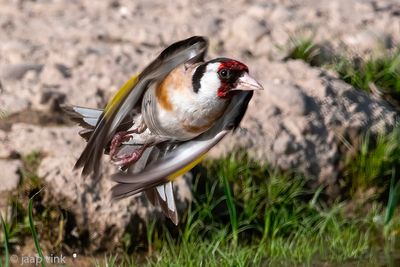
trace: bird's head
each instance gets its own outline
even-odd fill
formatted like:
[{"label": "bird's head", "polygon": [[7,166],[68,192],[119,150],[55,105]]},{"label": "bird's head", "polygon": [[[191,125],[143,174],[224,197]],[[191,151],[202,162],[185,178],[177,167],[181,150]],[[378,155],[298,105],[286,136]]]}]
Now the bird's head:
[{"label": "bird's head", "polygon": [[194,91],[198,93],[217,96],[222,99],[227,99],[234,95],[237,91],[250,90],[262,90],[263,88],[256,80],[249,75],[248,67],[244,64],[236,60],[225,58],[219,58],[204,63],[198,66],[195,71],[192,79]]}]

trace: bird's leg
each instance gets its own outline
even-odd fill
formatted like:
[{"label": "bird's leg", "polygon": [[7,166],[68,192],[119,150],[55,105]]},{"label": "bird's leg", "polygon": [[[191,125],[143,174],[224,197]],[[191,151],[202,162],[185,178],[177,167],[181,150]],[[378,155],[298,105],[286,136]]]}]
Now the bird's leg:
[{"label": "bird's leg", "polygon": [[122,131],[115,134],[112,139],[110,147],[110,151],[109,154],[111,158],[114,158],[118,151],[118,149],[123,142],[126,142],[130,140],[132,136],[130,135],[136,133],[136,131],[135,130],[131,130],[129,131]]},{"label": "bird's leg", "polygon": [[112,159],[116,154],[117,154],[119,146],[123,143],[128,141],[132,138],[131,134],[135,134],[139,133],[136,128],[133,130],[125,131],[121,131],[115,134],[112,139],[110,147],[110,151],[109,154]]},{"label": "bird's leg", "polygon": [[146,149],[149,145],[145,144],[140,148],[138,149],[133,151],[131,154],[121,156],[117,157],[119,156],[114,157],[114,161],[115,160],[113,163],[119,166],[127,166],[132,164],[138,161],[141,157]]},{"label": "bird's leg", "polygon": [[121,145],[123,143],[128,141],[132,138],[132,134],[139,134],[143,133],[146,129],[147,128],[142,118],[143,117],[140,117],[138,122],[139,126],[138,127],[131,130],[117,132],[113,137],[111,141],[109,154],[111,158],[115,158],[113,157],[118,153],[118,149]]}]

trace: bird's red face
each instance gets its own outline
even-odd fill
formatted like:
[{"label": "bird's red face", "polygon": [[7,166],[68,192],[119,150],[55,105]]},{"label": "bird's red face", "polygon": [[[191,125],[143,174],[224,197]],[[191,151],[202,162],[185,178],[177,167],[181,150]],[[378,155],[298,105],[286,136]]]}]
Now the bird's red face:
[{"label": "bird's red face", "polygon": [[248,74],[249,71],[247,66],[239,61],[233,60],[229,60],[221,62],[218,68],[218,74],[221,84],[217,91],[218,97],[223,98],[227,98],[235,93],[235,90],[231,91],[236,87],[236,84],[241,76]]},{"label": "bird's red face", "polygon": [[210,94],[216,96],[221,99],[228,99],[234,95],[239,91],[248,90],[263,90],[262,86],[253,78],[249,74],[248,66],[236,60],[223,58],[219,58],[207,62],[199,66],[194,73],[193,78],[193,88],[196,93]]}]

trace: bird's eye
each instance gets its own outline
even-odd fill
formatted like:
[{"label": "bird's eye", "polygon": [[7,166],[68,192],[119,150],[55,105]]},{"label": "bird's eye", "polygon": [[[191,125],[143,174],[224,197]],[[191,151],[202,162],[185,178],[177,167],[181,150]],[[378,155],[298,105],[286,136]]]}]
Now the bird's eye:
[{"label": "bird's eye", "polygon": [[228,71],[226,69],[222,69],[219,73],[220,77],[223,78],[227,78],[228,76]]}]

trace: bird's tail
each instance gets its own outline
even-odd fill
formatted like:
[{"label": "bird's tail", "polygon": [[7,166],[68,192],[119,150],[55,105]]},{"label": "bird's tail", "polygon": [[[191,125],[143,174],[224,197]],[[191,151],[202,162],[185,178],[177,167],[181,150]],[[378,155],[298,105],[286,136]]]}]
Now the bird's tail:
[{"label": "bird's tail", "polygon": [[103,111],[102,109],[98,109],[82,107],[70,105],[62,105],[61,107],[64,111],[70,118],[73,121],[79,124],[83,129],[78,134],[87,141],[88,141],[94,130]]},{"label": "bird's tail", "polygon": [[[133,186],[129,184],[122,185],[122,184],[117,185],[113,190],[113,196],[116,198],[127,196],[127,192],[130,195],[144,191],[152,204],[156,206],[159,205],[166,216],[170,218],[176,226],[178,223],[178,215],[174,198],[172,182],[165,179],[165,183],[161,183],[150,184],[146,186],[135,184]],[[81,137],[88,141],[96,126],[103,112],[103,109],[98,109],[82,107],[70,105],[62,105],[61,107],[71,120],[79,124],[83,128],[79,133]],[[147,154],[137,162],[134,167],[134,171],[139,171],[147,165],[150,155],[150,153],[145,153]],[[123,146],[120,151],[120,153],[128,153],[138,147],[134,146]],[[150,148],[148,152],[152,152]]]}]

